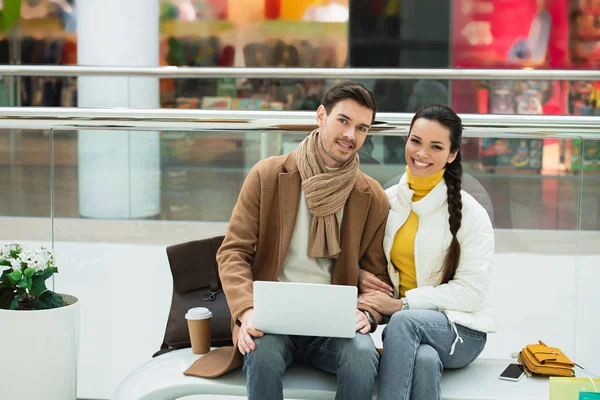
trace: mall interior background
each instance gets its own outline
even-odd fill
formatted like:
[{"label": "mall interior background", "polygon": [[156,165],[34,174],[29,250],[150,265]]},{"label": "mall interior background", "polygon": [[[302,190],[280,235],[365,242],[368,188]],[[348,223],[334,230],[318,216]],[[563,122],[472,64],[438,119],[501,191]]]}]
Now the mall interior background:
[{"label": "mall interior background", "polygon": [[[98,65],[100,56],[135,36],[139,60],[150,57],[151,66],[325,68],[497,68],[597,70],[600,65],[600,2],[596,0],[402,0],[106,0],[21,0],[21,18],[9,32],[0,33],[0,63],[8,65]],[[81,398],[109,398],[126,374],[148,359],[161,339],[170,296],[170,278],[164,246],[223,232],[248,169],[262,157],[262,137],[255,132],[166,131],[160,132],[132,132],[127,154],[151,154],[151,176],[142,175],[119,190],[104,186],[97,179],[99,168],[88,161],[97,156],[98,142],[83,142],[94,136],[67,130],[41,131],[4,129],[0,123],[0,183],[4,189],[0,198],[0,241],[52,242],[59,257],[58,287],[83,299],[79,389]],[[562,285],[570,297],[566,305],[553,298],[560,319],[584,318],[597,302],[589,277],[596,277],[599,254],[595,245],[600,229],[600,140],[558,130],[550,138],[489,136],[466,138],[462,149],[466,172],[482,184],[492,201],[499,253],[495,277],[507,287],[527,288],[527,278],[543,274],[551,285]],[[600,81],[405,80],[370,79],[361,81],[374,92],[381,112],[414,112],[420,105],[434,102],[449,104],[461,113],[600,116]],[[337,81],[332,79],[250,79],[161,78],[153,95],[140,100],[138,107],[217,110],[315,111],[325,90]],[[0,82],[0,106],[107,107],[123,106],[107,89],[99,95],[92,77],[2,76]],[[389,185],[404,171],[403,137],[374,135],[361,150],[361,166],[383,185]],[[510,321],[510,311],[499,310],[501,322],[525,324],[510,339],[489,349],[488,356],[506,357],[510,347],[521,346],[528,329],[541,333],[549,327],[542,304],[536,321]],[[552,336],[600,370],[597,357],[583,356],[591,326],[577,323]],[[124,189],[132,197],[149,189],[153,199],[142,199],[138,210],[114,211],[94,202],[99,191],[117,199]],[[273,155],[289,150],[302,139],[303,132],[279,136]],[[144,29],[157,30],[145,41],[123,27],[155,21]],[[157,313],[136,317],[137,330],[131,328],[130,314],[149,304]],[[492,295],[496,302],[522,308],[522,299],[508,299],[500,290]],[[121,132],[96,132],[96,139],[103,141]],[[124,65],[107,58],[101,65]],[[99,4],[111,4],[109,11],[101,10]],[[102,16],[93,21],[90,9]],[[131,172],[125,163],[119,174]],[[106,300],[107,289],[117,294]]]}]

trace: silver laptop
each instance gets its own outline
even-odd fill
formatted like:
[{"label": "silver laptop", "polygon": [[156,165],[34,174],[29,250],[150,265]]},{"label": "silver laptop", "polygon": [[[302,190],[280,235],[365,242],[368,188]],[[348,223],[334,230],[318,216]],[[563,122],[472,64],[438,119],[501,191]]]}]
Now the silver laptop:
[{"label": "silver laptop", "polygon": [[352,286],[298,283],[254,281],[254,327],[266,333],[326,337],[354,338],[355,334],[357,301],[357,287]]}]

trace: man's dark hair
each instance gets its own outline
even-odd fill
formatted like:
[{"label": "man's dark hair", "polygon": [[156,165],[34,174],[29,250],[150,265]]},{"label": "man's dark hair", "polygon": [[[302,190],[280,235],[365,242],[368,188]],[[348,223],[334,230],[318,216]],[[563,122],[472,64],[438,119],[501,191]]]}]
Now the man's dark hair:
[{"label": "man's dark hair", "polygon": [[362,106],[373,110],[372,123],[375,119],[376,111],[376,103],[373,94],[365,86],[356,82],[346,81],[337,84],[328,90],[325,94],[321,103],[324,107],[328,115],[330,114],[335,105],[341,101],[349,99],[353,100]]}]

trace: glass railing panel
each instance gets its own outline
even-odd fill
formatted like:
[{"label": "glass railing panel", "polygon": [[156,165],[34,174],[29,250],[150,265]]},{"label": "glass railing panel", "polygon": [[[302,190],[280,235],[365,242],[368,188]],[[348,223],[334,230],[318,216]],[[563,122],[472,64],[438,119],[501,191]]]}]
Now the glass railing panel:
[{"label": "glass railing panel", "polygon": [[576,151],[571,157],[571,162],[581,167],[582,181],[581,200],[582,204],[581,227],[584,230],[600,230],[600,140],[594,139],[589,139],[584,136],[584,140],[577,142]]},{"label": "glass railing panel", "polygon": [[[493,207],[495,228],[511,229],[578,230],[580,195],[582,189],[580,173],[575,160],[567,166],[561,156],[561,149],[577,147],[582,140],[568,136],[552,139],[540,139],[535,136],[507,137],[501,134],[496,137],[488,136],[484,138],[465,137],[462,148],[463,164],[466,184],[475,184],[473,188],[481,191]],[[405,137],[399,136],[389,136],[373,135],[368,137],[359,153],[361,160],[361,169],[374,178],[386,189],[398,182],[406,167],[404,156]],[[282,151],[291,150],[304,137],[301,132],[295,136],[284,134]]]},{"label": "glass railing panel", "polygon": [[[0,134],[0,179],[3,189],[0,198],[0,215],[7,217],[20,217],[51,218],[51,143],[49,131],[37,130],[15,130],[1,129]],[[65,161],[60,156],[54,161],[59,164]],[[68,158],[72,153],[68,151],[62,154]]]},{"label": "glass railing panel", "polygon": [[[55,215],[60,218],[79,218],[155,219],[178,221],[227,221],[248,170],[262,157],[284,153],[295,148],[307,132],[261,134],[254,132],[218,131],[211,132],[165,131],[160,133],[125,131],[110,132],[54,130],[56,189]],[[582,149],[588,158],[594,150],[592,140],[584,148],[581,140],[571,136],[552,139],[541,139],[531,136],[506,137],[465,137],[462,150],[464,170],[470,181],[475,180],[484,188],[494,207],[494,223],[497,228],[511,229],[578,230],[580,202],[588,203],[591,216],[581,221],[581,229],[599,230],[594,196],[596,175],[590,169],[590,162],[585,159],[583,181],[581,176],[577,154]],[[404,136],[369,135],[360,151],[361,168],[385,187],[395,184],[404,170]],[[109,197],[122,203],[122,212],[104,215],[85,212],[85,208],[90,200],[106,207],[110,201],[100,201],[107,192]],[[7,214],[24,215],[39,214],[39,199],[36,204],[25,201],[14,202],[11,210],[4,205]],[[30,151],[44,143],[44,137],[29,134]],[[141,188],[151,186],[155,201],[149,201]],[[37,185],[30,190],[43,193],[48,188]],[[110,189],[100,189],[102,175]],[[565,159],[564,152],[573,152],[576,156]],[[35,195],[35,199],[46,198],[49,212],[49,197]],[[107,143],[103,149],[97,140]],[[106,160],[98,163],[103,156]]]},{"label": "glass railing panel", "polygon": [[260,158],[261,150],[260,135],[240,132],[211,132],[167,131],[161,133],[142,131],[55,130],[55,137],[64,139],[63,147],[71,149],[71,164],[61,166],[61,183],[64,187],[57,196],[56,218],[139,219],[150,219],[172,221],[227,221],[247,172]]},{"label": "glass railing panel", "polygon": [[598,245],[600,240],[598,233],[600,229],[600,140],[583,137],[585,138],[579,142],[579,151],[572,160],[581,170],[582,179],[580,224],[582,228],[579,237],[579,252],[578,281],[577,292],[580,300],[577,304],[577,317],[575,329],[576,356],[583,367],[596,374],[600,369],[600,364],[597,351],[589,351],[595,338],[594,334],[598,329],[598,322],[588,316],[595,314],[599,304],[597,284],[600,280],[599,255]]},{"label": "glass railing panel", "polygon": [[554,80],[527,80],[525,71],[522,80],[504,80],[452,81],[452,107],[461,112],[488,114],[569,115],[600,115],[600,103],[598,99],[598,89],[595,81],[575,80],[558,81]]},{"label": "glass railing panel", "polygon": [[[50,132],[46,130],[22,130],[0,129],[0,246],[16,243],[27,249],[36,249],[42,246],[51,249],[53,245],[53,220],[52,199],[54,180],[53,162],[63,162],[60,157],[54,159]],[[48,287],[52,288],[53,278],[46,282]],[[0,273],[4,272],[4,267],[0,267]],[[7,304],[3,303],[0,307],[5,308]]]}]

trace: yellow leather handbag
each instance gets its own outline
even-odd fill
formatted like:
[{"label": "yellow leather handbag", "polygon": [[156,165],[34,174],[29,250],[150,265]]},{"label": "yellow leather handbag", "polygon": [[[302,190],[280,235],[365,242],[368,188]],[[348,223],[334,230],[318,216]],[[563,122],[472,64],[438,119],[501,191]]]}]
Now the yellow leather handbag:
[{"label": "yellow leather handbag", "polygon": [[551,376],[556,376],[571,377],[575,375],[574,370],[574,364],[560,349],[553,347],[549,347],[540,340],[538,344],[531,344],[526,346],[519,354],[519,360],[524,366],[525,372],[529,375],[533,374]]}]

